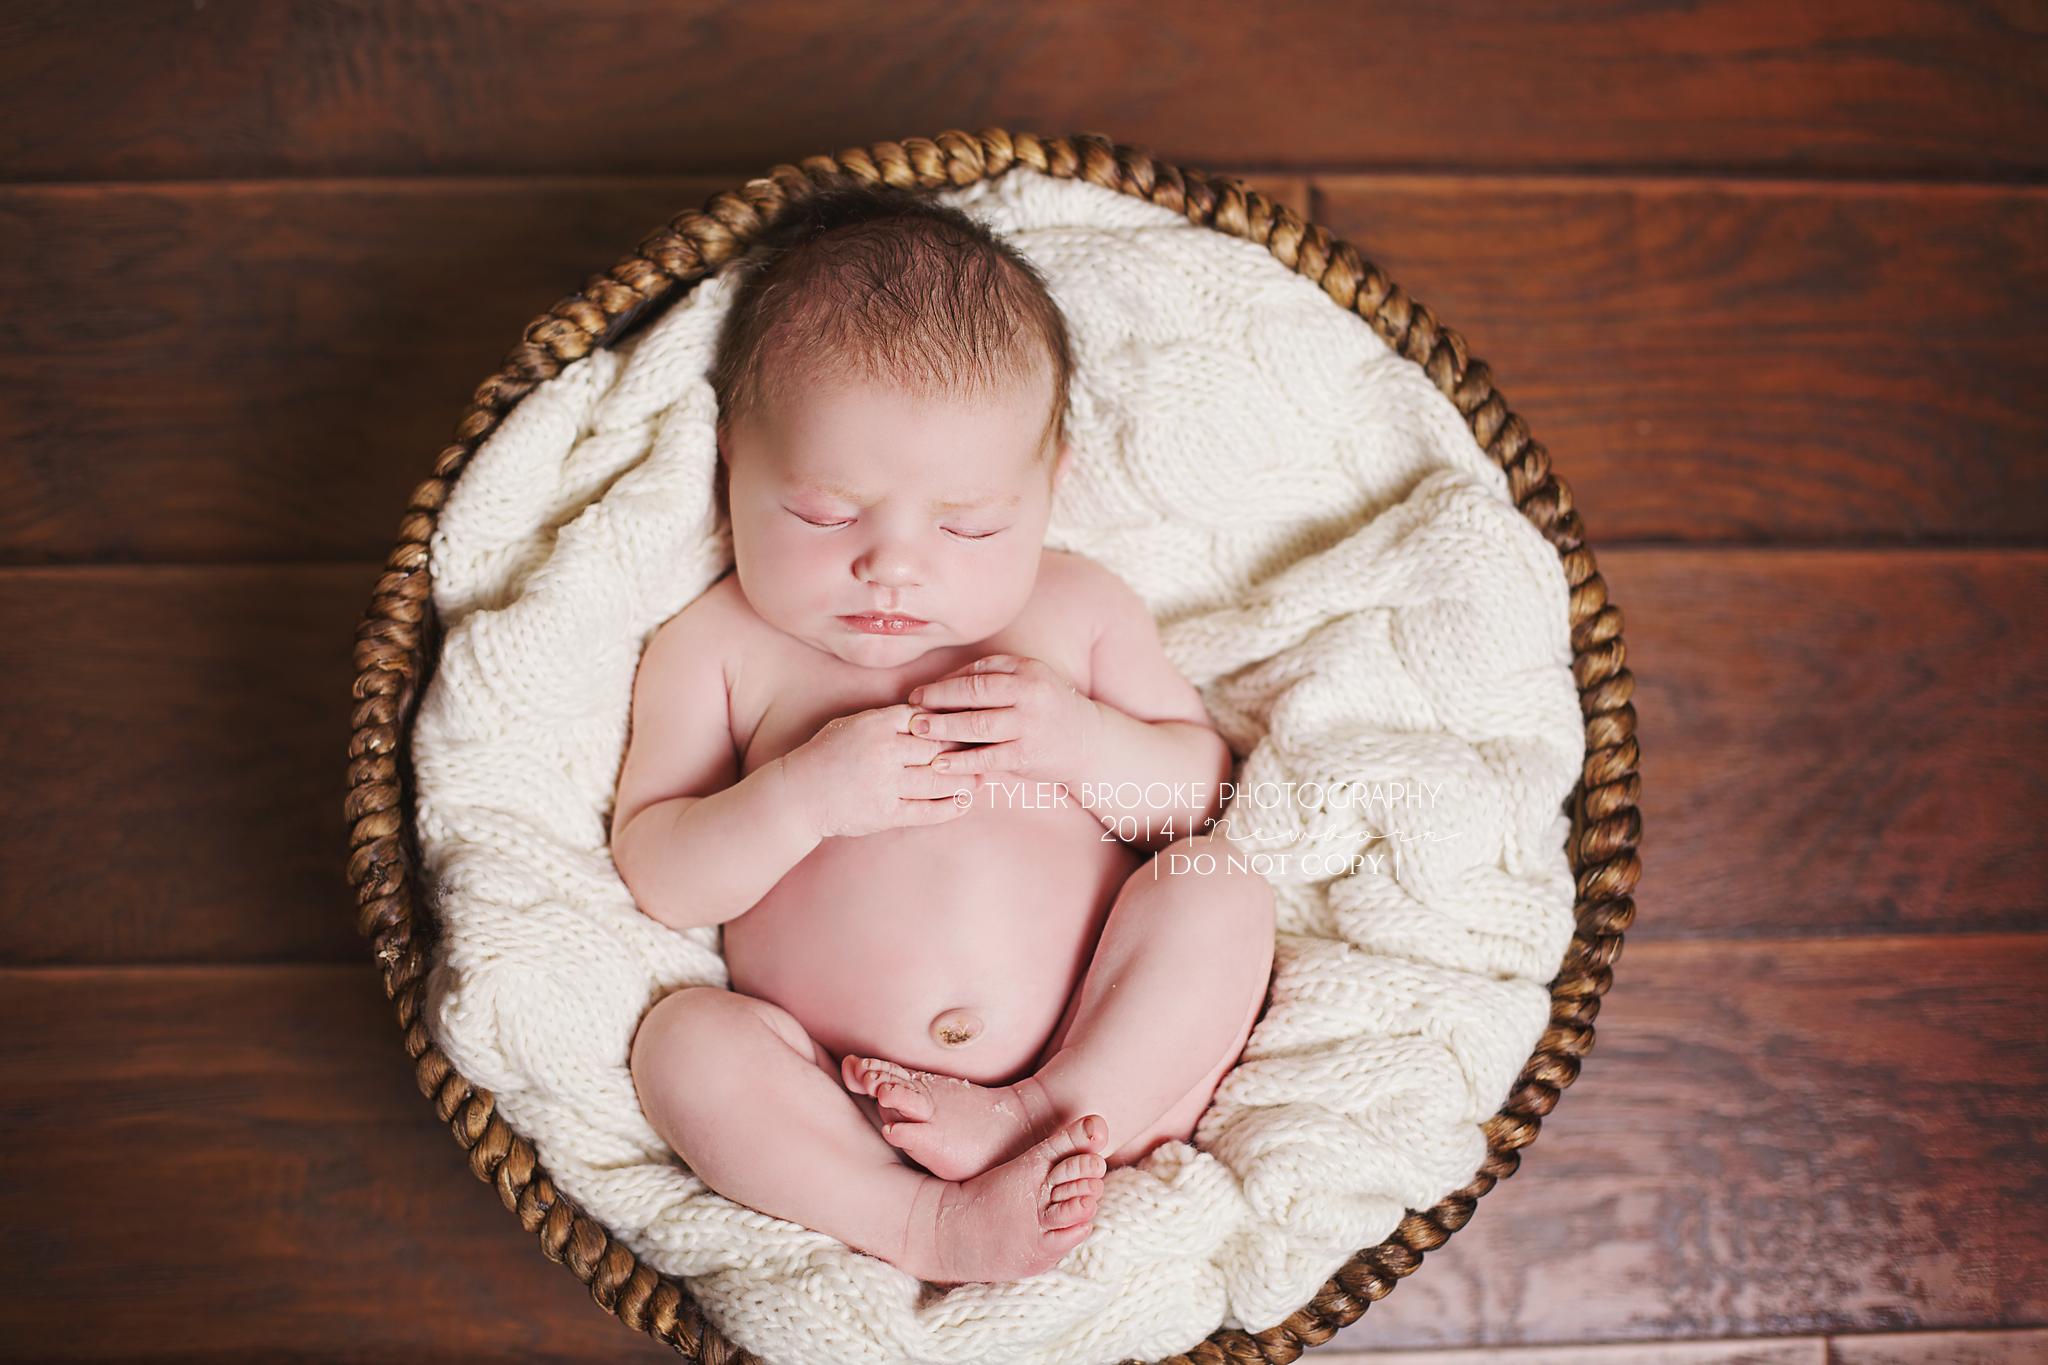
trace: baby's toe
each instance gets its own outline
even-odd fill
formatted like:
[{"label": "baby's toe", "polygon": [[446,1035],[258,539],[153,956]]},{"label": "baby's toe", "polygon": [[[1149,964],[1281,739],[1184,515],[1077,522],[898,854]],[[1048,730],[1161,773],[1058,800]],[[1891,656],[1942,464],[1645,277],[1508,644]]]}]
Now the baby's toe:
[{"label": "baby's toe", "polygon": [[1040,1213],[1040,1228],[1050,1231],[1064,1230],[1086,1225],[1091,1222],[1100,1200],[1094,1195],[1084,1195],[1049,1203]]},{"label": "baby's toe", "polygon": [[1040,1146],[1050,1164],[1055,1164],[1078,1153],[1100,1153],[1107,1145],[1108,1131],[1106,1121],[1098,1115],[1089,1115],[1072,1122],[1050,1134]]},{"label": "baby's toe", "polygon": [[892,1081],[878,1085],[872,1093],[879,1104],[903,1116],[906,1120],[917,1122],[929,1120],[935,1111],[931,1098],[920,1089],[908,1084]]},{"label": "baby's toe", "polygon": [[1091,1223],[1085,1218],[1064,1228],[1042,1230],[1039,1236],[1041,1252],[1035,1265],[1029,1268],[1029,1273],[1036,1274],[1050,1270],[1060,1262],[1068,1252],[1086,1240],[1091,1230]]},{"label": "baby's toe", "polygon": [[1108,1165],[1107,1160],[1098,1153],[1085,1152],[1070,1156],[1056,1163],[1049,1172],[1049,1177],[1055,1183],[1106,1176]]}]

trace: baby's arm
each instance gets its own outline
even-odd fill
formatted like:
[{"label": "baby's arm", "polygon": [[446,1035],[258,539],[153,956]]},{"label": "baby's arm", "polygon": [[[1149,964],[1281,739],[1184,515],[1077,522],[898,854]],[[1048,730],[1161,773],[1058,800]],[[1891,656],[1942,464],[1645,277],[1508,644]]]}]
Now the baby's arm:
[{"label": "baby's arm", "polygon": [[1204,831],[1215,816],[1232,767],[1229,749],[1213,729],[1197,692],[1165,658],[1152,617],[1134,591],[1106,570],[1085,562],[1072,600],[1085,603],[1091,626],[1089,695],[1083,695],[1055,670],[1040,661],[1007,655],[991,656],[911,693],[914,733],[982,745],[933,759],[934,767],[950,773],[1011,772],[1028,779],[1062,781],[1078,801],[1085,787],[1114,796],[1089,802],[1106,827],[1149,848]]},{"label": "baby's arm", "polygon": [[[1177,838],[1205,832],[1222,809],[1224,787],[1232,777],[1232,755],[1215,729],[1196,689],[1166,660],[1155,621],[1141,599],[1121,580],[1103,570],[1115,592],[1104,592],[1104,623],[1091,654],[1092,694],[1103,723],[1096,750],[1082,771],[1080,780],[1097,784],[1096,815],[1121,835],[1134,823],[1151,831],[1134,841],[1147,848],[1162,847]],[[1113,799],[1099,795],[1103,783],[1112,783]],[[1134,795],[1142,798],[1135,808],[1123,804]]]},{"label": "baby's arm", "polygon": [[729,715],[726,644],[712,611],[686,611],[661,629],[643,657],[635,684],[633,730],[615,805],[611,846],[615,865],[643,911],[673,929],[722,923],[747,911],[824,838],[948,820],[965,813],[954,793],[973,789],[975,778],[935,772],[928,764],[941,745],[907,734],[911,707],[894,706],[833,720],[804,745],[740,778]]}]

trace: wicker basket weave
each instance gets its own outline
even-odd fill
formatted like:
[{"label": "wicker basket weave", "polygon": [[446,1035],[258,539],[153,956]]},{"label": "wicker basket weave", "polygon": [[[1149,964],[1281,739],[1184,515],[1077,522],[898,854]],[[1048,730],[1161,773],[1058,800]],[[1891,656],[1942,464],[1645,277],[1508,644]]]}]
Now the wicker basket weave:
[{"label": "wicker basket weave", "polygon": [[1337,306],[1357,312],[1392,349],[1419,365],[1464,417],[1480,445],[1505,472],[1515,504],[1558,551],[1569,587],[1573,671],[1586,728],[1583,773],[1569,800],[1568,858],[1576,880],[1576,931],[1551,991],[1550,1022],[1503,1108],[1483,1125],[1489,1154],[1473,1182],[1426,1210],[1411,1210],[1387,1240],[1358,1252],[1284,1323],[1256,1334],[1226,1328],[1164,1365],[1283,1365],[1351,1323],[1469,1220],[1479,1197],[1512,1172],[1594,1041],[1593,1023],[1635,908],[1630,894],[1640,875],[1639,754],[1619,609],[1611,605],[1566,486],[1461,338],[1347,244],[1241,183],[1159,163],[1147,153],[1093,136],[1045,138],[993,130],[873,145],[777,168],[678,217],[618,264],[530,325],[500,371],[482,382],[430,477],[416,489],[357,636],[346,813],[352,827],[349,877],[359,896],[358,929],[370,938],[422,1089],[468,1153],[471,1168],[538,1239],[545,1255],[568,1266],[603,1308],[703,1365],[753,1360],[711,1326],[683,1286],[651,1269],[554,1188],[529,1143],[494,1113],[493,1095],[466,1082],[431,1040],[421,1011],[434,930],[411,823],[410,728],[418,699],[439,654],[427,547],[448,492],[473,454],[524,396],[573,361],[617,339],[746,248],[785,206],[843,177],[925,191],[968,185],[1022,165],[1055,177],[1079,179],[1181,212],[1193,222],[1267,247],[1278,261],[1322,286]]}]

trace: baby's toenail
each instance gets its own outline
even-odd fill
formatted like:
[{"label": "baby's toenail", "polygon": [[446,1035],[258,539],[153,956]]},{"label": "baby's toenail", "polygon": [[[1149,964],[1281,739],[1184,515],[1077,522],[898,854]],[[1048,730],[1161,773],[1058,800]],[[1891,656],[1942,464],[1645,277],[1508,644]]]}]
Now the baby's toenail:
[{"label": "baby's toenail", "polygon": [[974,1042],[983,1032],[983,1022],[977,1015],[967,1009],[954,1009],[942,1013],[933,1020],[930,1026],[930,1034],[941,1046],[951,1049],[962,1048]]}]

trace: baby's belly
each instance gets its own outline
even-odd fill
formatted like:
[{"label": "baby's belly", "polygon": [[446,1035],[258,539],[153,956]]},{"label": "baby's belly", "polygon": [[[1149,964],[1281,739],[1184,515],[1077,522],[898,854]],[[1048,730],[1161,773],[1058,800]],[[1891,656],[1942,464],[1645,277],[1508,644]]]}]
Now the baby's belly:
[{"label": "baby's belly", "polygon": [[[779,882],[758,905],[725,925],[724,946],[734,988],[788,1009],[815,1039],[836,1056],[852,1052],[984,1083],[1004,1083],[1024,1073],[1052,1034],[1090,959],[1110,904],[1140,858],[1122,845],[1102,840],[1102,826],[1083,810],[994,810],[979,803],[970,814],[943,825],[827,840]],[[980,1026],[960,1045],[962,1021]]]}]

